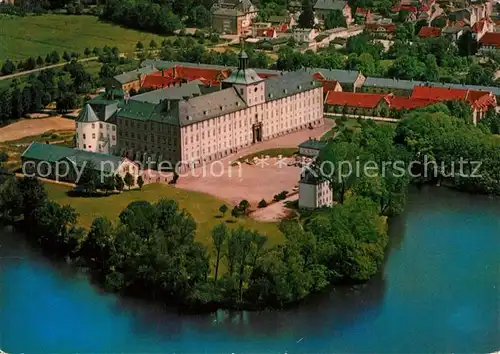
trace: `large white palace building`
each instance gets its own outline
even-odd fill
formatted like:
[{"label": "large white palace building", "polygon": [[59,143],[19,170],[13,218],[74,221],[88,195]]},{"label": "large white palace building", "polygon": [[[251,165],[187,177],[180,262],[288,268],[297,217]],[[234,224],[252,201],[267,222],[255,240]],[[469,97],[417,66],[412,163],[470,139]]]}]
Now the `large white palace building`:
[{"label": "large white palace building", "polygon": [[91,151],[120,154],[135,160],[144,161],[179,163],[193,165],[218,159],[251,144],[270,139],[302,129],[317,127],[323,124],[323,85],[314,80],[308,72],[302,71],[285,73],[273,78],[263,79],[252,69],[248,69],[248,56],[243,50],[239,57],[239,66],[217,89],[204,87],[200,82],[194,81],[180,86],[158,90],[120,100],[110,96],[97,98],[85,106],[77,122],[77,148]]}]

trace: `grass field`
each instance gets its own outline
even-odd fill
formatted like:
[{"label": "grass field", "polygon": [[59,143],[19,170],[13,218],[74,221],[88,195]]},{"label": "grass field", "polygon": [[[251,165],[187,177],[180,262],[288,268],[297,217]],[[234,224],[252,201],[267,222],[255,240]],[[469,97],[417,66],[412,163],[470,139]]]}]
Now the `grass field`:
[{"label": "grass field", "polygon": [[30,136],[17,140],[4,142],[0,142],[0,152],[6,152],[10,159],[3,165],[10,171],[17,171],[21,166],[21,155],[31,142],[35,141],[40,142],[48,142],[57,144],[55,145],[72,146],[73,143],[74,131],[60,131],[54,132],[50,131],[43,134],[34,136]]},{"label": "grass field", "polygon": [[[220,218],[221,214],[218,209],[224,202],[207,194],[179,189],[169,185],[159,184],[145,185],[142,191],[138,190],[126,191],[120,194],[116,194],[105,197],[68,197],[67,192],[72,188],[65,186],[46,182],[46,188],[49,198],[61,204],[68,204],[75,208],[80,215],[79,220],[81,225],[88,228],[95,217],[104,216],[115,222],[119,214],[131,201],[144,200],[155,202],[162,198],[172,199],[176,200],[181,208],[185,208],[196,220],[198,229],[197,234],[197,240],[209,247],[211,244],[211,230],[217,224],[223,221],[232,220],[228,211],[225,218]],[[268,244],[273,245],[283,241],[283,236],[278,229],[278,223],[262,222],[243,217],[233,222],[227,222],[227,226],[231,228],[241,225],[246,228],[256,230],[268,236]]]},{"label": "grass field", "polygon": [[111,47],[116,46],[123,52],[131,52],[135,50],[135,44],[141,40],[146,47],[153,38],[159,46],[162,40],[168,37],[123,28],[119,26],[99,21],[98,17],[90,16],[51,15],[18,17],[16,16],[0,15],[0,61],[7,59],[21,60],[31,56],[36,58],[40,55],[44,59],[46,54],[54,50],[59,52],[70,51],[83,52],[85,48],[103,47],[107,45]]}]

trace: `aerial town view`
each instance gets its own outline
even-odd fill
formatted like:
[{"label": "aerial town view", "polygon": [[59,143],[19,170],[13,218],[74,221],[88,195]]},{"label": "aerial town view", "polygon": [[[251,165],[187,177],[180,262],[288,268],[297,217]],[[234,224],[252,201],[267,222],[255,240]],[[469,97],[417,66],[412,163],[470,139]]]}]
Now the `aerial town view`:
[{"label": "aerial town view", "polygon": [[0,354],[112,353],[500,353],[500,0],[0,0]]}]

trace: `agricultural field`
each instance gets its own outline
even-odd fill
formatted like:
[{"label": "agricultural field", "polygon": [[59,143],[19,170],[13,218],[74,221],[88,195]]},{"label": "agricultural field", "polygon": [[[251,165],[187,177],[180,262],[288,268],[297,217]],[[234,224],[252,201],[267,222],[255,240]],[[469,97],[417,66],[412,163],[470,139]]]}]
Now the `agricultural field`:
[{"label": "agricultural field", "polygon": [[0,142],[0,152],[5,152],[8,156],[8,161],[3,165],[10,171],[17,171],[21,166],[21,156],[28,146],[34,141],[73,147],[73,142],[75,133],[71,130],[67,131],[53,131],[51,130],[39,135],[29,136],[17,140]]},{"label": "agricultural field", "polygon": [[228,211],[223,218],[218,209],[225,201],[204,193],[184,190],[165,184],[152,184],[144,186],[142,191],[137,189],[107,196],[97,197],[76,197],[68,196],[68,192],[73,188],[64,185],[46,182],[45,187],[50,199],[64,205],[71,205],[80,214],[79,221],[82,227],[89,228],[94,218],[102,216],[116,223],[118,216],[127,205],[133,201],[144,200],[151,202],[155,202],[162,198],[176,200],[180,207],[185,209],[193,216],[197,223],[197,240],[207,246],[211,246],[211,229],[220,222],[226,222],[229,228],[241,226],[258,231],[268,236],[268,244],[273,245],[284,241],[282,233],[278,229],[278,224],[273,222],[261,222],[245,217],[233,219]]},{"label": "agricultural field", "polygon": [[91,49],[95,47],[116,46],[123,52],[127,53],[134,52],[137,41],[142,41],[146,47],[153,38],[160,45],[161,41],[169,37],[124,28],[112,24],[101,22],[97,17],[84,15],[76,16],[61,14],[52,14],[48,15],[19,17],[0,14],[0,58],[0,62],[7,59],[18,60],[40,56],[45,57],[47,53],[55,50],[61,53],[65,51],[74,51],[82,53],[86,47]]}]

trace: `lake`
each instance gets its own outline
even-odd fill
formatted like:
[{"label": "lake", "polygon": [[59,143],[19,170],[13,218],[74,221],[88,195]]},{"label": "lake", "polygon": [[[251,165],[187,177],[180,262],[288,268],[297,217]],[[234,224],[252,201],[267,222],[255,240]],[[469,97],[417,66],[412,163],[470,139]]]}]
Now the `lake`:
[{"label": "lake", "polygon": [[419,191],[412,188],[405,213],[391,221],[390,238],[386,262],[381,272],[368,283],[358,288],[336,288],[310,298],[298,307],[286,311],[242,312],[219,311],[211,315],[186,316],[153,304],[127,299],[104,293],[90,283],[86,277],[63,265],[56,265],[26,245],[22,236],[4,231],[0,235],[0,349],[10,353],[109,353],[114,352],[139,353],[293,353],[344,352],[369,353],[492,352],[500,348],[500,200],[459,193],[442,188],[424,188]]}]

